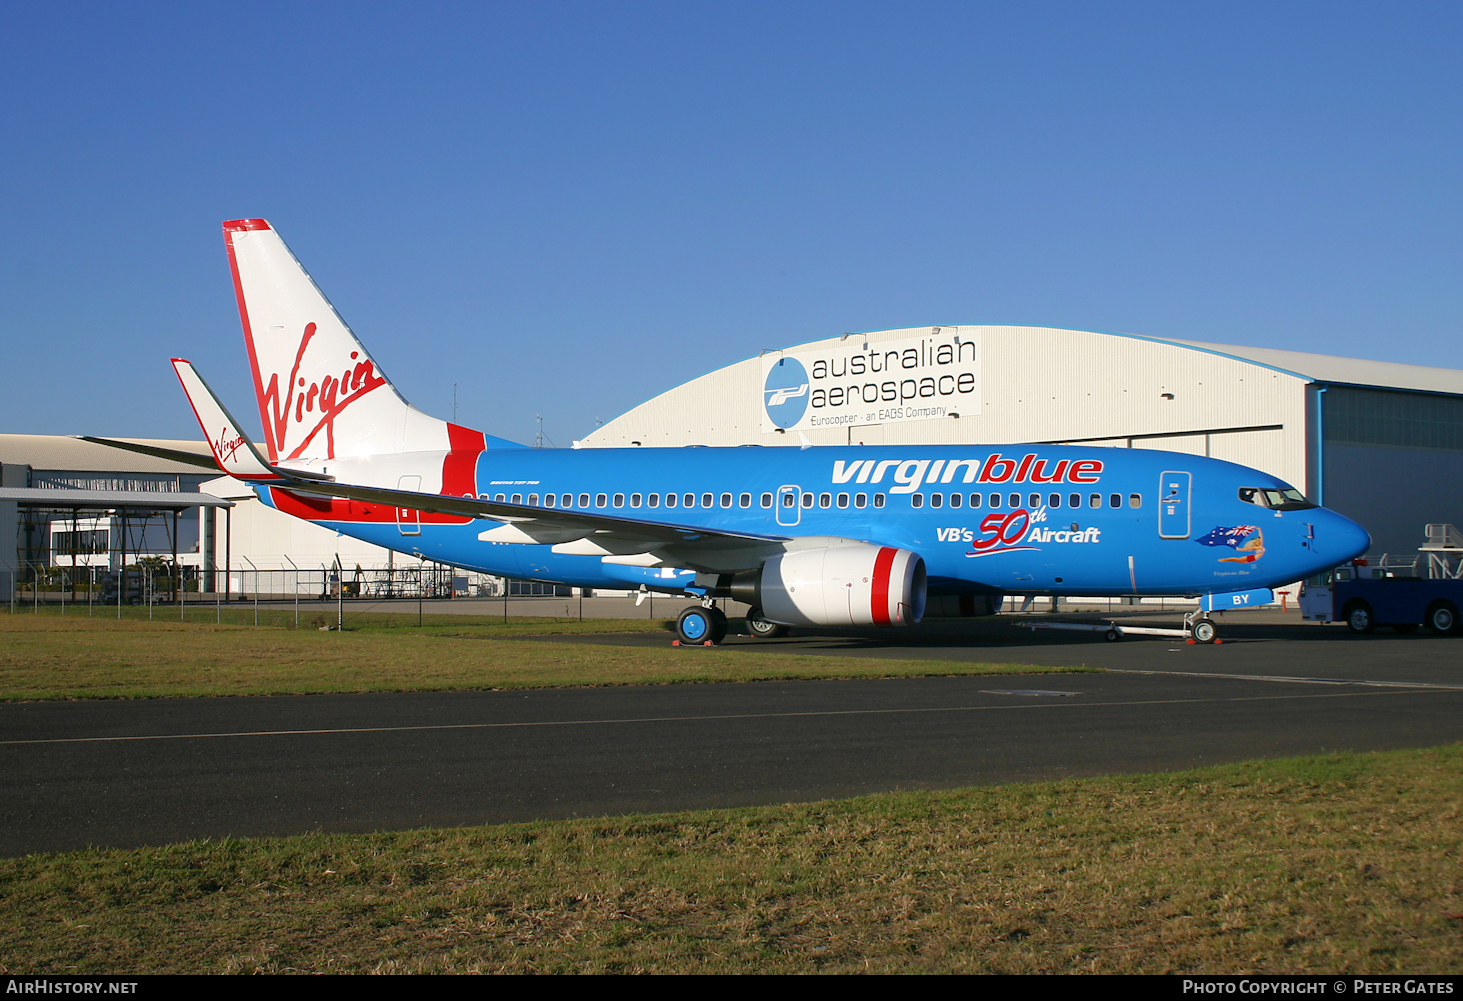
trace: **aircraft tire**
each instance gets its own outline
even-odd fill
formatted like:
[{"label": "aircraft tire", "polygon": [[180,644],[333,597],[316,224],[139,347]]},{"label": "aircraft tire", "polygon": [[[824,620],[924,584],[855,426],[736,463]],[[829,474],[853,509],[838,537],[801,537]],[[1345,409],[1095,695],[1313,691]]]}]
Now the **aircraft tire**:
[{"label": "aircraft tire", "polygon": [[1121,638],[1121,634],[1115,629],[1111,628],[1105,632],[1104,639],[1109,642],[1118,642]]},{"label": "aircraft tire", "polygon": [[712,620],[707,609],[698,605],[683,609],[677,619],[676,626],[677,635],[681,642],[690,645],[701,645],[712,638],[713,627]]},{"label": "aircraft tire", "polygon": [[693,606],[683,610],[678,617],[676,625],[677,634],[682,643],[690,645],[704,645],[707,641],[717,645],[724,640],[727,629],[727,620],[723,612],[714,607]]},{"label": "aircraft tire", "polygon": [[749,631],[753,637],[766,639],[784,637],[788,631],[786,626],[772,622],[763,617],[762,609],[754,607],[748,610],[745,618]]},{"label": "aircraft tire", "polygon": [[1454,634],[1458,631],[1459,621],[1457,609],[1448,601],[1440,601],[1433,604],[1426,613],[1426,623],[1429,629],[1437,635],[1442,636]]},{"label": "aircraft tire", "polygon": [[1343,616],[1349,629],[1355,634],[1370,634],[1376,626],[1373,611],[1365,601],[1357,601],[1350,604],[1344,609]]},{"label": "aircraft tire", "polygon": [[726,615],[718,608],[714,606],[705,609],[711,620],[711,634],[710,638],[713,644],[719,644],[724,640],[728,630],[728,621]]},{"label": "aircraft tire", "polygon": [[1203,618],[1194,623],[1192,630],[1192,636],[1197,643],[1204,644],[1212,644],[1217,637],[1217,628],[1212,619]]}]

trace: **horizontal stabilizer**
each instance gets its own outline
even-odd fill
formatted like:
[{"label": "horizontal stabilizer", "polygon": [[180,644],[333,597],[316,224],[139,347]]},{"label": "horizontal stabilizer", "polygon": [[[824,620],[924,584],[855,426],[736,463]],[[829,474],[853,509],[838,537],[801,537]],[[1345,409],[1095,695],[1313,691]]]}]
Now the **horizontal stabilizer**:
[{"label": "horizontal stabilizer", "polygon": [[148,445],[128,441],[82,435],[76,436],[79,440],[134,452],[154,457],[216,471],[222,468],[214,457],[187,451]]}]

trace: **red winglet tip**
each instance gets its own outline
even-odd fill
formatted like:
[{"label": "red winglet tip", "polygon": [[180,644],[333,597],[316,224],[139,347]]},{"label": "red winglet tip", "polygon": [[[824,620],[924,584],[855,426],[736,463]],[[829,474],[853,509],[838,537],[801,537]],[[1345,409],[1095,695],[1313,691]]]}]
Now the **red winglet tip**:
[{"label": "red winglet tip", "polygon": [[222,222],[224,232],[255,231],[270,230],[271,226],[266,220],[258,219],[241,219]]}]

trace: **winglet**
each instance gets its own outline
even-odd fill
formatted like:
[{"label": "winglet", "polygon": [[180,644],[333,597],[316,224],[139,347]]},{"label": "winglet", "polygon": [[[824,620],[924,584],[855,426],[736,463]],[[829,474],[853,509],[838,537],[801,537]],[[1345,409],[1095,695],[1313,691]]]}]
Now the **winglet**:
[{"label": "winglet", "polygon": [[260,454],[219,400],[187,360],[174,358],[171,362],[186,394],[218,464],[229,475],[242,480],[277,480],[281,477]]}]

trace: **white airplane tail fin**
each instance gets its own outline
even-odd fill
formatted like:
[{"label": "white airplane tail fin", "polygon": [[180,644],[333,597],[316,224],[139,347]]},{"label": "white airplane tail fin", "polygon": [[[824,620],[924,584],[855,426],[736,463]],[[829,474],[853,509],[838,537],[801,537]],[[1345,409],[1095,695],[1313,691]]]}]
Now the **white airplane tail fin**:
[{"label": "white airplane tail fin", "polygon": [[452,448],[459,428],[420,412],[402,398],[275,231],[265,220],[226,221],[223,225],[270,463]]}]

